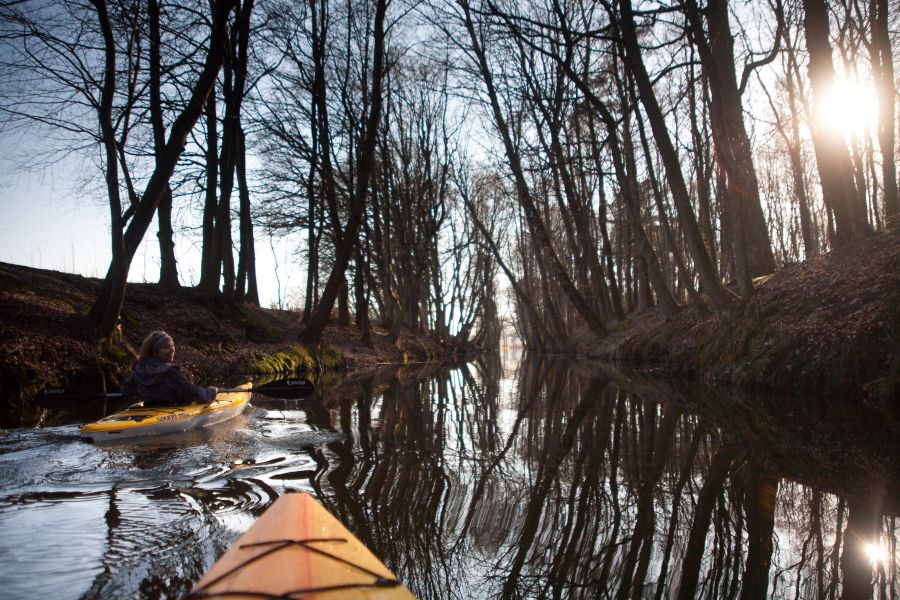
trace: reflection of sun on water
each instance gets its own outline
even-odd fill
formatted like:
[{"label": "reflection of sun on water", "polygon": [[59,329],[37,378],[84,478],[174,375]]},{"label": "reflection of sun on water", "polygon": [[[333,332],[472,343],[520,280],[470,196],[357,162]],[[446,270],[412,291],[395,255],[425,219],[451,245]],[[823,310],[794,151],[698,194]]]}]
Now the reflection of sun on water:
[{"label": "reflection of sun on water", "polygon": [[818,117],[822,124],[833,131],[847,136],[858,135],[875,124],[878,113],[878,100],[874,87],[855,80],[839,80],[834,83],[818,111]]}]

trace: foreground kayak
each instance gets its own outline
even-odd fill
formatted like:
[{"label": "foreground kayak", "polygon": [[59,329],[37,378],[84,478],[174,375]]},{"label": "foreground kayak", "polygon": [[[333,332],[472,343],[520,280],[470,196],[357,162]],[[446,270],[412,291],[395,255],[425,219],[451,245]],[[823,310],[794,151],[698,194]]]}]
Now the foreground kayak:
[{"label": "foreground kayak", "polygon": [[84,441],[97,442],[131,438],[141,436],[180,432],[197,429],[225,421],[241,413],[246,406],[250,396],[250,383],[240,386],[249,392],[230,392],[218,394],[211,403],[192,403],[181,405],[154,407],[144,407],[140,404],[133,405],[119,412],[114,413],[98,421],[84,425],[81,429],[81,437]]},{"label": "foreground kayak", "polygon": [[410,591],[397,580],[391,571],[334,517],[308,494],[295,492],[283,495],[234,543],[193,588],[188,598],[300,598],[415,599]]}]

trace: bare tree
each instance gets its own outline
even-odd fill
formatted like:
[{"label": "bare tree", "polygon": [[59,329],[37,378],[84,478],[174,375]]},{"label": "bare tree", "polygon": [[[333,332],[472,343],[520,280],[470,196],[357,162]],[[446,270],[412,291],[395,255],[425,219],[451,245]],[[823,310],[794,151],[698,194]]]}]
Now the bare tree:
[{"label": "bare tree", "polygon": [[191,97],[186,107],[173,122],[165,149],[146,186],[127,229],[121,234],[113,230],[113,255],[107,275],[88,316],[89,320],[95,325],[98,336],[102,339],[108,338],[114,333],[124,301],[127,271],[140,243],[167,188],[168,182],[183,151],[185,140],[202,112],[207,97],[211,92],[223,60],[225,36],[225,24],[233,4],[228,0],[221,0],[214,6],[209,46],[204,66],[194,86]]},{"label": "bare tree", "polygon": [[822,0],[804,0],[804,23],[809,60],[809,75],[815,101],[815,115],[813,127],[813,141],[822,188],[823,200],[835,218],[835,230],[834,245],[841,245],[865,235],[872,230],[866,218],[866,209],[863,197],[854,180],[853,167],[846,143],[840,133],[826,124],[827,117],[823,111],[828,93],[835,78],[831,44],[829,40],[829,6]]},{"label": "bare tree", "polygon": [[494,81],[493,73],[487,58],[484,42],[476,27],[471,7],[467,1],[459,0],[457,4],[462,12],[461,16],[478,69],[481,75],[490,104],[490,110],[496,127],[501,136],[509,165],[514,177],[517,195],[530,230],[542,251],[546,255],[550,271],[568,299],[593,332],[599,336],[604,335],[607,330],[600,317],[583,295],[576,287],[553,247],[553,243],[545,222],[542,217],[525,177],[519,153],[513,140],[507,119],[504,115]]},{"label": "bare tree", "polygon": [[344,279],[344,273],[356,248],[357,236],[363,221],[370,178],[374,169],[376,142],[383,101],[382,93],[385,70],[385,50],[386,32],[385,21],[389,0],[376,0],[373,30],[371,85],[370,102],[365,120],[365,129],[360,144],[360,152],[356,175],[356,193],[351,202],[345,226],[337,243],[335,260],[318,305],[309,321],[301,334],[301,338],[307,343],[318,342],[330,317],[331,312]]},{"label": "bare tree", "polygon": [[888,0],[875,0],[869,3],[871,12],[869,16],[871,32],[871,40],[869,44],[872,68],[879,101],[878,128],[878,140],[882,158],[882,172],[884,191],[884,198],[883,202],[886,215],[890,217],[900,214],[900,195],[898,189],[895,154],[896,98],[894,82],[893,52],[889,33],[890,13]]},{"label": "bare tree", "polygon": [[643,61],[635,27],[635,19],[630,0],[621,0],[621,16],[611,14],[611,18],[617,18],[626,52],[626,63],[634,78],[655,139],[661,153],[666,175],[689,250],[703,287],[716,311],[726,311],[735,304],[735,298],[722,284],[703,242],[684,179],[676,149],[671,140],[662,111],[658,103],[649,74]]},{"label": "bare tree", "polygon": [[[36,74],[47,86],[44,90],[20,87],[8,99],[3,112],[20,123],[36,123],[83,138],[105,149],[103,169],[111,216],[111,262],[104,282],[88,317],[100,338],[108,338],[114,333],[123,302],[129,267],[159,204],[166,195],[167,186],[191,129],[198,118],[222,60],[221,26],[231,7],[227,1],[217,3],[212,15],[212,33],[204,67],[184,108],[174,114],[168,142],[154,151],[155,161],[142,194],[136,191],[128,154],[129,136],[138,125],[134,117],[145,90],[141,81],[143,31],[136,4],[116,3],[111,8],[103,0],[91,4],[67,3],[63,6],[37,3],[16,3],[3,6],[3,21],[16,27],[15,33],[5,38],[7,42],[22,44],[9,57],[15,61],[8,83],[16,83],[15,77]],[[158,136],[159,126],[156,83],[160,75],[154,52],[151,48],[150,86],[151,122]],[[151,9],[150,47],[158,43]],[[127,192],[127,206],[121,200],[121,189]],[[85,116],[94,113],[94,128]]]},{"label": "bare tree", "polygon": [[752,277],[770,273],[775,270],[775,262],[761,205],[758,182],[753,162],[751,144],[745,128],[741,96],[751,68],[757,68],[776,58],[781,38],[776,32],[775,46],[766,58],[748,65],[741,77],[740,85],[735,70],[734,44],[729,19],[728,2],[709,2],[702,14],[696,0],[689,0],[685,5],[689,32],[698,52],[710,90],[711,122],[716,148],[716,158],[726,174],[727,190],[726,197],[735,244],[736,272],[741,293],[745,298],[752,294]]}]

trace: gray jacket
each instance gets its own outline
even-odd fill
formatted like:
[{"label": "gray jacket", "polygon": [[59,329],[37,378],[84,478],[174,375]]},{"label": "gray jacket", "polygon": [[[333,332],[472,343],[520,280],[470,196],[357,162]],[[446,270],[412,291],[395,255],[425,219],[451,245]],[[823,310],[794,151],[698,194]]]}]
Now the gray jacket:
[{"label": "gray jacket", "polygon": [[123,385],[123,397],[130,399],[139,399],[150,405],[162,405],[185,404],[195,402],[211,402],[215,396],[215,389],[198,386],[190,382],[178,365],[166,361],[157,357],[151,357],[143,361],[134,363],[132,374],[126,379]]}]

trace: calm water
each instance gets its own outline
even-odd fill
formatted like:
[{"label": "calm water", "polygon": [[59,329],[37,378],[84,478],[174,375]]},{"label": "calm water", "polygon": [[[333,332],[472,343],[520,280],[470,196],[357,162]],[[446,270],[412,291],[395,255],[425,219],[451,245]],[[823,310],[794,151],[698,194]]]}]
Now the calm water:
[{"label": "calm water", "polygon": [[[406,370],[337,388],[301,402],[255,398],[243,416],[208,430],[131,443],[95,446],[78,441],[78,424],[5,429],[0,441],[0,598],[178,598],[278,495],[290,490],[310,491],[364,541],[421,598],[738,598],[743,596],[786,598],[897,597],[898,427],[885,413],[825,403],[724,396],[696,387],[677,389],[662,380],[569,361],[502,361],[496,357],[464,367],[427,373]],[[44,422],[59,422],[59,415],[45,414]]]}]

